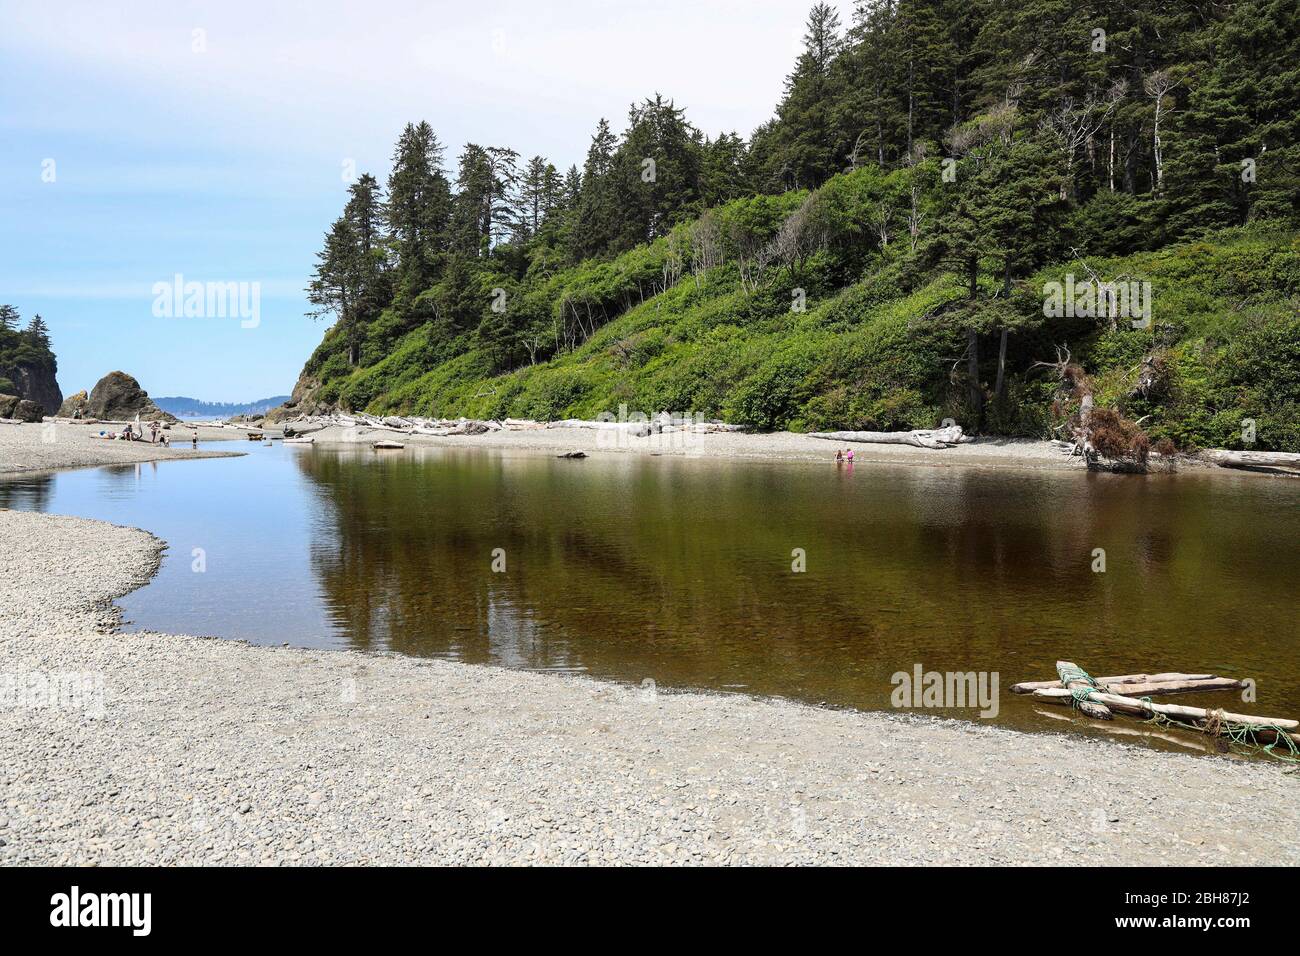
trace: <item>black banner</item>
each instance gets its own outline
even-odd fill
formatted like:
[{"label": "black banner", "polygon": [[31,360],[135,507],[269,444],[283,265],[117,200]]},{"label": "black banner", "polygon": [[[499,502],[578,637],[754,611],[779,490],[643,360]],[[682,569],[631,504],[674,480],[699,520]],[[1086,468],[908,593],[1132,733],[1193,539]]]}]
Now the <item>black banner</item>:
[{"label": "black banner", "polygon": [[[848,916],[865,939],[903,929],[920,944],[953,939],[975,944],[992,934],[1042,934],[1041,942],[1089,939],[1099,933],[1140,936],[1144,941],[1193,933],[1228,945],[1260,929],[1283,930],[1291,923],[1292,869],[1183,869],[1166,871],[1097,866],[1037,869],[898,869],[712,873],[646,871],[602,873],[597,884],[585,870],[540,874],[530,870],[449,872],[429,869],[7,869],[0,872],[0,912],[10,939],[76,937],[79,942],[111,938],[127,945],[152,941],[259,942],[366,941],[395,932],[427,932],[432,925],[500,906],[509,916],[492,927],[491,934],[556,935],[556,914],[589,909],[580,933],[600,926],[615,933],[623,920],[629,933],[658,935],[644,920],[678,924],[683,917],[709,922],[731,939],[765,935],[777,919],[809,930],[810,918],[842,929]],[[705,912],[698,905],[706,898],[714,904]],[[650,889],[656,896],[628,896]]]}]

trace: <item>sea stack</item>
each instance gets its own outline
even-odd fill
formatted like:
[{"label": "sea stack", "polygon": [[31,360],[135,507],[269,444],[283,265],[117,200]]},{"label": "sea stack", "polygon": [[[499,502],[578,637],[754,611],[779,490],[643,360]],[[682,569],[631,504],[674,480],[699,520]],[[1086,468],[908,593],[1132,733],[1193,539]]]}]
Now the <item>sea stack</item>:
[{"label": "sea stack", "polygon": [[174,417],[158,408],[134,377],[121,371],[113,371],[101,378],[91,391],[85,409],[84,416],[107,421],[126,421],[134,419],[138,414],[142,419],[176,421]]}]

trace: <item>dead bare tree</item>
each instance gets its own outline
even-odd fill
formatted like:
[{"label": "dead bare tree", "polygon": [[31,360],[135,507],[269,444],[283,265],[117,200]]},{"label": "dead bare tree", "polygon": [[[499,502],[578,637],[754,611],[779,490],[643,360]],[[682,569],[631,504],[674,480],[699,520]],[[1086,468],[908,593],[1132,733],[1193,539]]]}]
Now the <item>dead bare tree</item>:
[{"label": "dead bare tree", "polygon": [[1065,201],[1073,190],[1075,160],[1080,149],[1093,139],[1117,104],[1109,98],[1103,101],[1090,94],[1082,104],[1076,104],[1072,98],[1067,97],[1059,108],[1047,115],[1042,124],[1043,128],[1055,139],[1066,160],[1066,174],[1060,186],[1060,199]]},{"label": "dead bare tree", "polygon": [[1155,71],[1144,78],[1144,88],[1148,96],[1152,97],[1154,105],[1153,142],[1154,159],[1156,167],[1156,193],[1161,193],[1163,188],[1164,158],[1161,130],[1162,120],[1169,111],[1166,101],[1167,96],[1178,84],[1173,80],[1169,69]]},{"label": "dead bare tree", "polygon": [[845,172],[851,172],[859,167],[860,163],[860,155],[864,145],[864,139],[867,137],[868,131],[864,129],[857,137],[848,157],[848,165]]},{"label": "dead bare tree", "polygon": [[872,221],[882,248],[886,248],[889,244],[890,228],[893,218],[894,212],[886,200],[881,199],[877,204],[873,214]]},{"label": "dead bare tree", "polygon": [[910,251],[915,252],[919,242],[919,237],[922,223],[925,217],[919,206],[919,187],[913,186],[910,192],[910,206],[907,219]]},{"label": "dead bare tree", "polygon": [[1104,310],[1109,323],[1108,328],[1113,332],[1117,327],[1119,314],[1118,303],[1115,297],[1115,290],[1119,284],[1132,281],[1134,276],[1124,273],[1105,281],[1081,255],[1077,248],[1072,248],[1071,252],[1074,258],[1088,275],[1095,293],[1095,305],[1098,312]]},{"label": "dead bare tree", "polygon": [[784,220],[767,248],[767,259],[778,261],[783,265],[797,272],[809,256],[825,243],[824,231],[819,225],[817,213],[817,193],[808,196],[793,213]]},{"label": "dead bare tree", "polygon": [[702,275],[724,262],[724,248],[720,226],[716,216],[710,210],[700,217],[689,229],[689,243],[692,272],[698,289]]},{"label": "dead bare tree", "polygon": [[1108,111],[1110,117],[1109,128],[1109,144],[1107,169],[1109,189],[1113,192],[1115,187],[1116,136],[1115,119],[1114,114],[1128,93],[1129,83],[1125,77],[1113,83],[1109,91],[1108,97],[1112,105]]}]

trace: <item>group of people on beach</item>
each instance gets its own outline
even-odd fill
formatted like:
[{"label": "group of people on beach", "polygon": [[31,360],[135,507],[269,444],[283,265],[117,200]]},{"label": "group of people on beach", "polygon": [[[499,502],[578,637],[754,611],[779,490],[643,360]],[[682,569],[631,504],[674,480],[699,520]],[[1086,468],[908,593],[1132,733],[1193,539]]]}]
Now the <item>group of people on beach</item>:
[{"label": "group of people on beach", "polygon": [[845,462],[852,464],[854,460],[854,450],[851,448],[847,448],[842,451],[837,449],[835,457],[835,462],[838,464]]},{"label": "group of people on beach", "polygon": [[[149,423],[149,434],[148,441],[152,444],[158,444],[164,447],[170,447],[170,438],[161,423],[155,421]],[[127,423],[121,433],[107,432],[100,435],[114,440],[135,441],[145,441],[143,429],[138,432],[134,430],[131,424]],[[197,430],[193,430],[191,438],[192,448],[197,449],[198,445]]]},{"label": "group of people on beach", "polygon": [[[169,447],[170,443],[169,438],[158,422],[150,422],[148,441],[152,444],[160,444],[164,447]],[[109,439],[121,440],[133,442],[146,440],[142,429],[137,432],[129,422],[120,434],[108,433]]]}]

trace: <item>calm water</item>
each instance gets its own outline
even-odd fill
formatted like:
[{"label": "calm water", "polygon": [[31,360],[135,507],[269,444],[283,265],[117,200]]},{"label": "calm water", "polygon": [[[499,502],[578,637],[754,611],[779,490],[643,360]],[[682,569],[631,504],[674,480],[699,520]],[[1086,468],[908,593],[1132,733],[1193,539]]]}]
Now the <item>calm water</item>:
[{"label": "calm water", "polygon": [[[973,469],[767,464],[614,457],[572,461],[487,451],[333,449],[245,446],[248,457],[94,469],[0,482],[0,505],[81,515],[149,529],[171,545],[155,581],[120,601],[133,628],[216,635],[262,643],[379,650],[683,687],[730,689],[868,709],[888,708],[892,673],[913,669],[999,671],[1003,694],[999,724],[1060,731],[1066,712],[1013,697],[1006,690],[1016,680],[1050,678],[1056,658],[1071,658],[1095,674],[1164,669],[1215,672],[1259,680],[1258,713],[1300,717],[1300,630],[1296,615],[1300,559],[1300,483],[1281,479],[1008,474]],[[1220,693],[1196,701],[1213,707],[1241,703]],[[1106,549],[1106,573],[1091,571],[1095,548]],[[790,571],[795,548],[806,552],[806,573]],[[494,549],[504,549],[505,573],[492,571]],[[194,572],[195,549],[201,549],[206,571]]]}]

